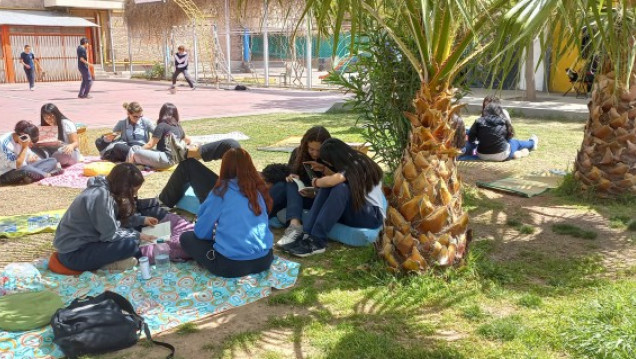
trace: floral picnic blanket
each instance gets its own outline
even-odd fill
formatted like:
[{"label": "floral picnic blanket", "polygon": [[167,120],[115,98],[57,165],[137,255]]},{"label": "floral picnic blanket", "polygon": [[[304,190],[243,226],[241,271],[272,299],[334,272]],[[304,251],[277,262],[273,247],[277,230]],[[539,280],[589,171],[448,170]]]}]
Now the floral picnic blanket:
[{"label": "floral picnic blanket", "polygon": [[[45,269],[40,268],[44,285],[60,295],[67,306],[75,298],[86,296],[95,296],[107,290],[119,293],[130,301],[138,313],[144,317],[152,333],[158,333],[201,318],[254,302],[271,294],[272,288],[281,289],[292,287],[295,283],[299,272],[300,264],[276,256],[270,270],[258,274],[232,279],[216,277],[192,261],[181,263],[171,263],[170,269],[162,273],[153,272],[153,278],[144,281],[138,269],[112,273],[106,271],[86,272],[78,276],[66,276],[53,273]],[[15,333],[0,331],[0,359],[35,358],[61,358],[65,356],[53,342],[53,333],[50,325],[37,330]]]},{"label": "floral picnic blanket", "polygon": [[[95,156],[86,156],[83,162],[79,162],[64,169],[64,173],[60,175],[46,178],[38,182],[40,185],[56,187],[64,187],[82,189],[86,188],[89,177],[84,176],[84,168],[86,164],[100,161],[101,159]],[[144,177],[154,172],[152,171],[141,171]]]}]

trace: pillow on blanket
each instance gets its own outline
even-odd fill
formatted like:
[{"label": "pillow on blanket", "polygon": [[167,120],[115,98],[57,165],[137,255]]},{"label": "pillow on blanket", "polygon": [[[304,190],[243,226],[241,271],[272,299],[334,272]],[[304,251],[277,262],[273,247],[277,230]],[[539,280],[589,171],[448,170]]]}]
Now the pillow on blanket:
[{"label": "pillow on blanket", "polygon": [[83,175],[87,177],[92,177],[96,176],[101,175],[107,176],[116,164],[112,162],[101,161],[89,163],[84,165]]},{"label": "pillow on blanket", "polygon": [[[171,226],[171,236],[168,242],[170,249],[170,261],[184,261],[192,258],[181,248],[179,239],[182,233],[194,230],[194,223],[189,222],[181,216],[171,213],[167,213],[161,222],[170,222]],[[154,245],[148,245],[140,248],[142,255],[147,256],[150,262],[154,263]]]}]

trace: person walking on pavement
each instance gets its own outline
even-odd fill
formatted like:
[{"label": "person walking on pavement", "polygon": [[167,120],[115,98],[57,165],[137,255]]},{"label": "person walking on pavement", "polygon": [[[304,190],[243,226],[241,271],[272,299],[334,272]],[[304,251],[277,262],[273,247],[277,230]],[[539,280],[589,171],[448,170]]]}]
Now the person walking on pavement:
[{"label": "person walking on pavement", "polygon": [[31,45],[25,45],[23,51],[20,56],[20,62],[23,66],[25,73],[29,83],[29,89],[33,92],[35,84],[35,79],[36,63],[39,64],[39,60],[35,58],[35,55],[31,51]]},{"label": "person walking on pavement", "polygon": [[92,98],[89,94],[91,88],[92,82],[92,78],[90,72],[90,68],[94,66],[90,62],[89,64],[87,55],[88,39],[83,37],[80,41],[80,44],[77,49],[78,66],[78,70],[80,71],[82,78],[81,86],[79,91],[78,98]]},{"label": "person walking on pavement", "polygon": [[172,77],[172,84],[171,89],[175,89],[176,80],[179,74],[183,73],[185,78],[192,90],[196,89],[195,88],[194,83],[187,70],[188,66],[189,57],[183,45],[178,47],[178,52],[174,54],[175,64],[175,70]]}]

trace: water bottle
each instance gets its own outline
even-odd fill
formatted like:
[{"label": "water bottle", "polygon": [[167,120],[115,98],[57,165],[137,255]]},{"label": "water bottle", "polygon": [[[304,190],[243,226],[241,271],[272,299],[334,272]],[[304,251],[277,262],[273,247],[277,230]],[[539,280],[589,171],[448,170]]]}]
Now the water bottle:
[{"label": "water bottle", "polygon": [[163,273],[168,271],[170,266],[170,257],[169,259],[170,248],[168,244],[162,239],[158,239],[154,246],[154,250],[155,266],[158,273]]}]

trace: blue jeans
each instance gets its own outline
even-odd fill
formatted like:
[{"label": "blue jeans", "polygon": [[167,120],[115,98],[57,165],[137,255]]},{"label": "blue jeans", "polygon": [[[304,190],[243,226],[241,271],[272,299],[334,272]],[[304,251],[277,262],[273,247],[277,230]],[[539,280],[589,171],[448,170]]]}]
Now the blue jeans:
[{"label": "blue jeans", "polygon": [[135,239],[126,239],[112,242],[94,242],[88,243],[79,249],[68,253],[58,253],[60,262],[66,267],[73,270],[82,271],[89,271],[96,270],[108,264],[131,257],[140,255],[138,244]]},{"label": "blue jeans", "polygon": [[515,152],[524,149],[532,150],[534,146],[534,142],[533,140],[529,140],[525,141],[519,140],[512,138],[514,139],[512,139],[508,141],[510,146],[510,154],[509,158],[512,159],[514,155]]},{"label": "blue jeans", "polygon": [[57,169],[58,161],[54,158],[47,158],[45,159],[30,163],[18,169],[14,169],[4,173],[5,174],[0,175],[0,184],[18,184],[28,177],[33,180],[38,181],[46,177],[51,172]]},{"label": "blue jeans", "polygon": [[80,71],[82,78],[80,89],[78,96],[79,98],[83,98],[87,97],[90,91],[92,84],[92,78],[88,67],[84,68],[85,67],[78,67],[79,72]]},{"label": "blue jeans", "polygon": [[270,188],[269,193],[273,200],[272,210],[270,212],[270,217],[274,217],[281,210],[286,208],[286,222],[288,223],[292,219],[302,220],[303,209],[311,209],[315,198],[302,197],[298,191],[298,185],[294,182],[278,182]]},{"label": "blue jeans", "polygon": [[303,224],[304,232],[308,233],[316,239],[322,246],[326,244],[327,235],[336,223],[341,223],[350,227],[363,228],[379,228],[383,223],[383,217],[380,208],[375,206],[365,205],[357,211],[353,208],[350,188],[346,182],[329,188],[320,188],[309,213],[309,220]]},{"label": "blue jeans", "polygon": [[34,66],[36,65],[33,65],[30,69],[24,68],[25,73],[29,83],[29,87],[32,88],[34,87],[35,79],[35,70]]}]

